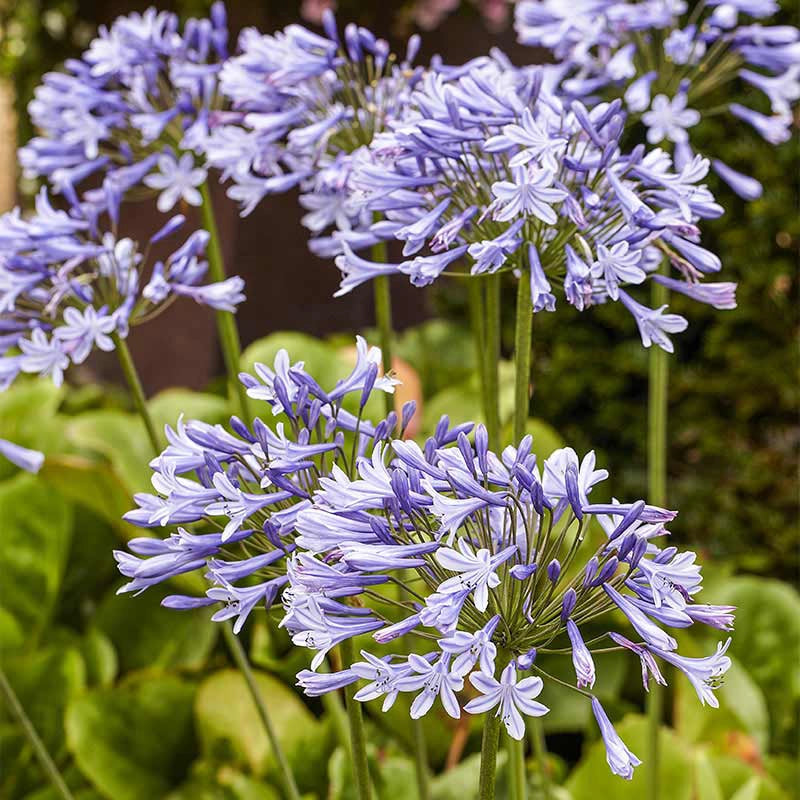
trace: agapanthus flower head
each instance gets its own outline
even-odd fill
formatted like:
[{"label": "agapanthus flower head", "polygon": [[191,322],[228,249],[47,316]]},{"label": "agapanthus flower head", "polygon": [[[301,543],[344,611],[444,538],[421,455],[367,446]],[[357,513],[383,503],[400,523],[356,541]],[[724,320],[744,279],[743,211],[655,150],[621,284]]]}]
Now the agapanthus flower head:
[{"label": "agapanthus flower head", "polygon": [[[263,403],[265,413],[249,426],[234,416],[228,428],[195,420],[179,419],[176,427],[166,426],[167,448],[151,462],[154,494],[137,494],[137,508],[126,515],[127,521],[157,533],[169,528],[166,538],[141,537],[129,541],[129,551],[115,552],[121,574],[130,579],[119,592],[138,592],[184,572],[199,571],[210,581],[205,597],[168,596],[163,605],[178,609],[215,606],[214,621],[235,618],[235,631],[239,631],[254,608],[270,608],[288,583],[298,513],[311,507],[311,498],[320,485],[345,482],[359,454],[393,436],[398,421],[394,412],[375,425],[362,416],[366,401],[372,392],[393,392],[397,381],[390,375],[375,375],[382,353],[357,339],[357,361],[350,375],[323,390],[300,362],[292,363],[285,349],[278,352],[273,366],[255,364],[255,374],[240,375],[250,397]],[[315,619],[341,604],[352,592],[345,582],[318,604],[304,610],[310,631]],[[337,567],[319,564],[318,582],[326,582]],[[364,631],[379,627],[370,621]]]},{"label": "agapanthus flower head", "polygon": [[388,121],[400,115],[419,73],[411,67],[420,41],[415,35],[409,42],[405,58],[399,59],[391,52],[388,43],[364,28],[349,23],[340,35],[332,11],[323,12],[324,34],[317,34],[296,23],[273,35],[264,35],[253,29],[245,29],[240,36],[237,54],[226,62],[220,77],[220,91],[230,100],[231,110],[216,116],[205,149],[209,164],[222,170],[223,178],[232,180],[227,193],[241,204],[244,215],[252,211],[265,195],[301,186],[301,203],[308,211],[302,222],[316,235],[335,223],[345,227],[364,225],[362,215],[345,201],[352,154],[369,143],[376,132],[385,128]]},{"label": "agapanthus flower head", "polygon": [[177,14],[152,9],[117,18],[109,28],[103,26],[79,59],[68,59],[62,71],[46,73],[28,108],[33,123],[40,133],[20,150],[19,157],[26,176],[47,177],[55,191],[74,197],[78,185],[91,175],[99,172],[107,189],[105,198],[113,213],[121,195],[135,188],[138,195],[148,188],[160,190],[159,208],[168,212],[180,198],[192,206],[201,204],[196,187],[206,179],[199,148],[208,136],[209,114],[221,104],[217,90],[218,74],[227,55],[227,30],[224,4],[216,2],[208,19],[191,19],[181,28]]},{"label": "agapanthus flower head", "polygon": [[[408,276],[414,285],[427,285],[443,274],[513,273],[530,284],[534,311],[554,311],[559,286],[567,302],[579,309],[622,298],[621,287],[643,284],[666,258],[683,280],[699,283],[702,273],[719,270],[720,260],[699,245],[698,221],[719,216],[723,211],[703,182],[710,162],[698,156],[678,170],[665,150],[621,149],[625,118],[620,100],[587,108],[578,100],[567,101],[550,92],[551,68],[514,69],[500,53],[477,60],[460,69],[442,68],[428,72],[413,93],[406,115],[374,138],[369,151],[356,160],[350,182],[354,202],[379,219],[365,231],[342,229],[333,234],[341,252],[335,260],[343,275],[340,294],[391,270]],[[362,257],[358,251],[380,240],[400,240],[404,259],[391,265]],[[666,332],[678,329],[653,318],[658,335],[642,336],[643,342],[669,347]]]},{"label": "agapanthus flower head", "polygon": [[[693,129],[703,116],[718,114],[726,110],[753,127],[766,140],[774,145],[789,139],[792,123],[792,108],[800,98],[800,30],[792,26],[768,24],[779,8],[772,0],[752,2],[720,0],[695,4],[657,0],[589,0],[577,4],[563,0],[523,0],[516,5],[516,29],[521,43],[546,48],[568,69],[560,88],[569,98],[598,95],[623,97],[629,111],[646,125],[648,142],[676,147],[676,156],[688,158]],[[749,201],[762,194],[760,184],[717,161],[712,164],[715,171],[734,191]],[[770,114],[729,102],[733,90],[752,88],[760,91]],[[759,104],[753,91],[744,93]]]},{"label": "agapanthus flower head", "polygon": [[[593,495],[609,473],[596,469],[593,452],[581,459],[570,447],[557,450],[539,468],[530,436],[496,454],[488,449],[482,425],[468,438],[469,428],[443,429],[422,446],[400,439],[376,443],[358,459],[355,474],[325,477],[297,516],[281,625],[292,634],[294,642],[315,652],[311,667],[298,675],[300,685],[315,695],[364,679],[372,681],[354,694],[359,701],[384,700],[384,710],[402,692],[414,693],[411,716],[424,715],[438,700],[448,715],[491,712],[500,717],[509,735],[520,740],[524,734],[524,715],[541,716],[549,709],[537,699],[552,678],[536,659],[543,654],[570,656],[575,670],[575,689],[591,700],[614,772],[628,779],[639,762],[621,741],[591,692],[597,672],[592,648],[608,636],[614,649],[631,650],[642,660],[645,685],[650,673],[663,682],[657,661],[668,661],[688,676],[704,702],[715,703],[713,693],[730,663],[723,646],[709,659],[689,659],[677,656],[677,643],[664,627],[690,627],[696,620],[722,628],[714,620],[731,617],[729,606],[692,616],[702,579],[694,554],[658,545],[677,512],[644,503],[593,503]],[[328,649],[347,638],[368,633],[385,648],[380,658],[365,648],[361,660],[335,673],[315,673]],[[615,627],[624,620],[629,638],[611,629],[585,640],[584,632],[604,624]],[[607,535],[598,546],[587,533],[596,518]],[[480,696],[469,700],[460,694],[467,679]]]},{"label": "agapanthus flower head", "polygon": [[18,208],[0,217],[0,390],[6,389],[20,373],[34,373],[50,377],[58,386],[69,363],[81,364],[95,348],[109,352],[115,348],[113,336],[126,337],[131,326],[146,322],[177,297],[184,296],[214,308],[233,311],[244,298],[242,278],[234,277],[218,283],[205,283],[208,265],[203,256],[210,235],[201,229],[193,232],[164,260],[154,260],[150,254],[150,245],[177,233],[185,219],[177,214],[143,244],[117,234],[116,224],[103,210],[105,202],[93,203],[94,193],[87,193],[83,201],[70,204],[67,210],[55,209],[45,188],[36,197],[35,213],[25,217]]}]

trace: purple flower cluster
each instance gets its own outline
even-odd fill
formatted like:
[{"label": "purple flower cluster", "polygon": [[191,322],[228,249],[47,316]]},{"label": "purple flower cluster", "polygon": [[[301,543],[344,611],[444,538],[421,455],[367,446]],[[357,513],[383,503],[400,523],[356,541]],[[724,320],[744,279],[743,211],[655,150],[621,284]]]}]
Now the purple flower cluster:
[{"label": "purple flower cluster", "polygon": [[[166,427],[169,446],[151,462],[154,493],[135,496],[138,508],[125,515],[129,522],[149,529],[182,526],[165,538],[142,537],[130,540],[129,551],[114,552],[121,573],[130,579],[119,592],[138,592],[183,573],[201,570],[212,584],[204,597],[169,596],[162,602],[167,607],[181,609],[220,605],[213,620],[236,618],[234,629],[238,633],[251,611],[259,605],[269,609],[288,580],[286,559],[294,551],[297,514],[311,506],[311,497],[327,474],[337,478],[348,473],[355,459],[367,446],[390,439],[398,422],[395,413],[375,425],[361,417],[372,391],[394,392],[395,378],[378,375],[382,353],[357,339],[357,362],[350,375],[325,392],[299,362],[292,364],[285,349],[277,354],[273,368],[256,363],[254,375],[242,374],[240,378],[251,398],[267,402],[275,425],[269,426],[258,417],[250,427],[234,416],[229,430],[197,420],[179,421],[176,428]],[[413,404],[403,413],[403,427],[413,413]],[[357,401],[354,411],[347,410],[351,400]]]},{"label": "purple flower cluster", "polygon": [[[316,651],[311,668],[298,674],[299,684],[312,696],[364,680],[354,697],[362,702],[382,698],[385,711],[401,692],[415,693],[410,716],[424,715],[438,698],[447,714],[458,719],[463,708],[457,694],[468,680],[477,695],[463,706],[467,713],[495,712],[514,739],[524,736],[523,715],[542,716],[549,709],[536,700],[549,676],[536,659],[546,653],[570,655],[575,669],[575,689],[591,699],[614,772],[628,779],[639,761],[622,743],[592,692],[596,672],[591,646],[609,636],[613,647],[632,651],[641,661],[645,688],[650,678],[664,684],[657,660],[667,661],[688,676],[703,703],[717,706],[713,691],[730,665],[723,644],[712,657],[697,659],[677,655],[677,643],[665,628],[686,628],[697,622],[726,630],[733,626],[732,608],[697,604],[702,578],[693,553],[656,545],[677,513],[642,502],[599,504],[588,499],[595,485],[609,474],[595,466],[594,452],[580,459],[570,447],[557,450],[544,461],[540,475],[530,436],[497,454],[488,449],[486,430],[478,425],[470,442],[471,424],[451,428],[445,421],[422,448],[412,441],[379,441],[357,463],[357,476],[338,470],[320,479],[318,489],[296,516],[295,551],[290,555],[283,598],[286,613],[282,623],[297,645]],[[370,632],[379,647],[404,638],[403,656],[383,647],[384,656],[362,650],[362,659],[335,673],[316,672],[328,650],[343,640]],[[614,631],[585,642],[580,628],[620,610],[632,630],[631,639]],[[591,520],[597,519],[606,535],[599,545],[592,545]]]},{"label": "purple flower cluster", "polygon": [[77,202],[76,187],[95,172],[103,175],[102,188],[89,193],[92,203],[105,202],[113,216],[122,196],[133,188],[149,187],[160,192],[159,209],[168,212],[180,198],[192,205],[201,205],[197,188],[206,178],[205,166],[193,154],[207,138],[210,111],[218,106],[217,81],[222,62],[227,56],[227,31],[224,4],[214,3],[209,19],[190,19],[181,31],[177,15],[150,9],[118,18],[109,28],[102,27],[80,59],[67,60],[64,71],[47,73],[29,105],[30,118],[40,133],[19,151],[22,168],[29,177],[47,177],[54,190]]},{"label": "purple flower cluster", "polygon": [[267,194],[284,191],[299,185],[303,191],[301,203],[308,211],[302,221],[315,235],[336,222],[342,228],[361,222],[361,210],[348,205],[346,191],[351,154],[369,143],[375,133],[400,114],[419,73],[410,67],[419,46],[419,37],[411,37],[404,62],[398,64],[387,43],[364,28],[348,24],[340,38],[332,12],[323,14],[324,36],[295,24],[273,35],[263,35],[253,28],[242,31],[237,55],[227,61],[220,75],[220,91],[229,99],[233,110],[217,114],[205,150],[209,165],[222,169],[224,178],[233,181],[227,194],[242,205],[242,214],[249,214]]},{"label": "purple flower cluster", "polygon": [[[791,107],[800,99],[800,30],[792,26],[762,24],[779,10],[775,0],[704,0],[691,6],[682,0],[582,0],[578,3],[561,0],[524,0],[516,6],[516,28],[520,42],[551,50],[566,74],[560,89],[569,97],[586,97],[612,88],[623,98],[630,112],[641,119],[647,129],[648,141],[655,144],[666,140],[673,144],[679,165],[692,159],[689,131],[705,115],[726,111],[749,125],[771,145],[789,140],[792,123]],[[744,199],[756,199],[762,192],[759,182],[717,161],[713,168]],[[761,91],[769,102],[770,114],[730,101],[731,87],[738,80]]]},{"label": "purple flower cluster", "polygon": [[[416,285],[427,285],[443,274],[459,274],[457,264],[465,260],[471,275],[511,270],[530,282],[534,311],[553,311],[557,300],[553,286],[560,283],[567,301],[580,310],[608,300],[621,300],[635,318],[646,346],[653,342],[671,351],[670,333],[685,329],[684,318],[638,304],[623,287],[647,281],[666,257],[682,279],[664,278],[685,294],[720,308],[735,307],[734,283],[702,284],[701,278],[722,268],[718,257],[699,245],[698,220],[718,217],[723,211],[703,182],[710,162],[697,156],[678,171],[664,150],[622,152],[620,142],[626,121],[620,100],[587,108],[578,100],[564,101],[547,88],[554,76],[550,68],[515,69],[498,54],[455,68],[440,67],[425,74],[404,117],[374,137],[369,153],[358,159],[350,183],[355,202],[382,218],[366,228],[335,231],[329,249],[342,251],[335,261],[343,274],[340,295],[380,274],[403,273]],[[402,241],[404,261],[384,264],[362,258],[357,251],[381,240]]]},{"label": "purple flower cluster", "polygon": [[165,260],[148,263],[149,246],[176,232],[185,219],[176,215],[151,237],[144,250],[133,239],[117,237],[115,224],[92,202],[74,203],[67,211],[54,208],[45,189],[37,195],[35,213],[25,218],[18,208],[0,217],[0,390],[5,390],[21,372],[49,377],[59,386],[70,363],[81,364],[95,348],[106,351],[114,350],[114,334],[126,339],[130,326],[145,322],[176,297],[187,296],[202,304],[231,311],[244,299],[242,278],[234,277],[218,283],[203,284],[209,266],[203,257],[209,236],[204,230],[195,231]]}]

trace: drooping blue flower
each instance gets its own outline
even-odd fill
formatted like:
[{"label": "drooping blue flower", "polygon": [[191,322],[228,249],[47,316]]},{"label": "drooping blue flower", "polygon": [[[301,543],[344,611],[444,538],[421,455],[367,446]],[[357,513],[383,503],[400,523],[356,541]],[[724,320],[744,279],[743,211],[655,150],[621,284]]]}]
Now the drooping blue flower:
[{"label": "drooping blue flower", "polygon": [[614,728],[601,704],[596,697],[592,697],[591,704],[594,715],[600,729],[602,739],[605,746],[607,762],[613,773],[628,780],[632,778],[634,768],[642,763],[640,759],[632,753],[619,736]]},{"label": "drooping blue flower", "polygon": [[45,456],[42,452],[30,449],[14,443],[5,439],[0,439],[0,455],[21,469],[34,474],[38,473],[45,460]]}]

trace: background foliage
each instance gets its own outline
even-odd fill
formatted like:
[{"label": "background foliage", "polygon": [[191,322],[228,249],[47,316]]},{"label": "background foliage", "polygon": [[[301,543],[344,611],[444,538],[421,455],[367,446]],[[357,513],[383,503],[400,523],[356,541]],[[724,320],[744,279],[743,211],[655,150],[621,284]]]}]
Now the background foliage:
[{"label": "background foliage", "polygon": [[[205,611],[177,613],[161,609],[156,588],[135,599],[115,594],[120,583],[110,551],[138,532],[121,520],[133,492],[149,487],[149,450],[143,429],[116,388],[88,383],[61,390],[31,380],[0,396],[0,436],[46,452],[46,466],[35,478],[0,462],[0,641],[4,670],[79,800],[280,800],[279,782],[252,703]],[[730,602],[740,607],[732,652],[735,662],[715,713],[701,708],[685,680],[671,681],[661,780],[669,800],[773,800],[796,796],[800,778],[796,757],[800,695],[800,600],[792,585],[798,570],[797,457],[799,434],[797,368],[798,142],[769,152],[712,121],[705,122],[706,136],[725,161],[759,175],[768,189],[763,199],[748,205],[727,199],[728,214],[711,227],[727,273],[740,282],[738,310],[708,313],[675,297],[674,306],[692,320],[671,362],[670,505],[681,510],[673,535],[704,550],[708,602]],[[581,317],[567,308],[535,319],[534,436],[543,454],[568,441],[581,451],[595,446],[620,495],[636,496],[644,490],[647,359],[627,314],[615,303]],[[295,692],[293,675],[307,659],[262,617],[244,637],[303,792],[333,800],[353,797],[336,712]],[[403,332],[397,354],[417,372],[404,375],[411,392],[423,398],[421,438],[445,410],[456,420],[480,418],[471,339],[466,329],[461,286],[450,284],[432,298],[444,318]],[[0,71],[13,78],[20,110],[43,71],[84,45],[102,8],[74,1],[5,2],[0,43]],[[644,775],[627,784],[610,774],[587,705],[555,688],[543,699],[554,711],[544,719],[557,798],[642,797]],[[457,729],[433,713],[425,724],[435,777],[434,800],[466,800],[476,785],[479,729]],[[379,798],[415,798],[410,721],[400,702],[394,713],[367,717]],[[0,798],[48,800],[54,796],[12,716],[0,710]],[[608,654],[597,691],[634,752],[645,751],[641,687],[635,666]],[[265,360],[281,345],[305,359],[311,370],[335,378],[346,370],[350,332],[321,342],[298,333],[275,333],[251,345],[242,361]],[[211,387],[205,394],[174,389],[150,399],[151,411],[160,426],[182,413],[215,422],[228,417],[227,401]],[[511,406],[510,364],[503,365],[506,416]],[[708,645],[702,641],[681,641],[688,655]],[[529,768],[532,796],[539,797],[537,774]],[[191,590],[191,577],[169,587]],[[182,4],[182,10],[197,11],[202,3]],[[25,114],[20,115],[21,137],[27,136]]]}]

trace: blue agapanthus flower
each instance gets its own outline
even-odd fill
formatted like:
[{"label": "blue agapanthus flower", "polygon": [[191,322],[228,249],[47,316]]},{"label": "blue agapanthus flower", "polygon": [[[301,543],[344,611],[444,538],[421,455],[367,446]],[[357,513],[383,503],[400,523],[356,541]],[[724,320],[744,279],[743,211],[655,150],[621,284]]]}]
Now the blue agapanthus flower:
[{"label": "blue agapanthus flower", "polygon": [[[266,403],[266,422],[257,416],[250,427],[234,416],[229,429],[197,420],[179,420],[175,428],[167,426],[168,447],[152,461],[154,494],[136,494],[137,508],[126,515],[128,522],[154,531],[172,528],[167,538],[137,537],[128,543],[130,551],[115,552],[120,572],[130,579],[119,592],[138,592],[184,572],[199,571],[211,582],[205,597],[167,596],[162,604],[177,609],[215,606],[214,620],[235,619],[234,630],[239,631],[254,608],[270,608],[288,582],[289,557],[294,550],[297,514],[310,507],[313,494],[327,476],[338,481],[351,472],[361,452],[392,437],[399,420],[394,412],[375,425],[363,416],[372,392],[393,392],[397,381],[390,375],[378,375],[382,352],[357,338],[357,361],[351,374],[324,391],[300,362],[292,363],[285,349],[278,352],[273,367],[256,363],[254,375],[240,375],[250,397]],[[413,402],[404,409],[400,429],[404,429],[413,414]],[[370,622],[364,630],[376,627]]]},{"label": "blue agapanthus flower", "polygon": [[51,378],[59,386],[70,363],[81,364],[95,348],[105,351],[114,350],[113,335],[126,339],[130,327],[150,319],[175,298],[185,296],[216,309],[233,311],[244,298],[242,278],[234,277],[215,283],[205,283],[208,265],[203,256],[210,235],[202,230],[195,231],[163,261],[149,257],[150,246],[175,233],[185,221],[181,215],[174,216],[141,247],[135,240],[117,235],[115,222],[103,211],[104,203],[78,202],[61,211],[54,208],[45,188],[36,197],[35,213],[25,217],[18,208],[0,217],[0,390],[6,389],[20,373],[32,373]]},{"label": "blue agapanthus flower", "polygon": [[31,119],[40,134],[19,150],[19,158],[26,176],[48,178],[54,190],[75,199],[77,185],[96,173],[102,175],[103,192],[97,192],[95,202],[104,199],[113,214],[122,195],[135,187],[139,194],[148,187],[159,191],[159,209],[167,212],[180,200],[197,207],[201,201],[197,188],[205,179],[205,165],[198,155],[208,134],[209,115],[221,105],[217,89],[218,74],[227,55],[227,30],[224,4],[214,3],[209,19],[189,19],[181,30],[177,14],[150,9],[117,18],[109,28],[103,26],[80,59],[68,59],[62,71],[47,73],[28,107]]},{"label": "blue agapanthus flower", "polygon": [[[559,284],[567,301],[580,310],[608,300],[621,300],[637,320],[645,346],[653,342],[672,350],[668,334],[687,327],[684,318],[644,307],[627,294],[630,286],[645,283],[665,258],[674,267],[686,294],[727,309],[734,306],[734,283],[703,284],[702,277],[720,271],[720,259],[699,244],[699,220],[721,216],[723,210],[703,182],[710,162],[698,156],[678,170],[665,150],[621,149],[625,120],[621,100],[588,108],[577,100],[565,101],[551,91],[554,74],[551,68],[514,69],[500,53],[457,68],[441,67],[426,74],[414,92],[405,116],[374,137],[370,149],[361,153],[350,180],[351,202],[382,218],[365,229],[335,231],[330,249],[342,251],[335,261],[343,274],[339,295],[380,274],[403,273],[416,285],[427,285],[443,274],[514,272],[530,284],[534,310],[554,311]],[[358,250],[387,239],[401,242],[404,259],[388,265],[360,257]]]},{"label": "blue agapanthus flower", "polygon": [[5,439],[0,438],[0,456],[1,456],[19,468],[34,474],[38,473],[46,459],[42,452],[30,449]]},{"label": "blue agapanthus flower", "polygon": [[[570,98],[612,93],[624,98],[628,110],[646,126],[648,142],[674,147],[677,162],[682,165],[692,158],[690,138],[701,117],[726,111],[747,124],[772,145],[789,140],[793,123],[792,108],[800,98],[800,30],[794,26],[766,24],[778,11],[776,0],[704,0],[691,6],[682,0],[583,0],[577,3],[560,0],[524,0],[516,5],[516,29],[521,43],[549,49],[563,66],[564,78],[560,89]],[[751,200],[761,195],[760,183],[720,162],[712,164],[718,175],[743,198]],[[730,101],[734,83],[741,88],[754,88],[766,98],[765,104],[752,94],[753,108]]]},{"label": "blue agapanthus flower", "polygon": [[[733,626],[733,607],[700,604],[701,572],[694,553],[659,544],[677,512],[644,503],[594,503],[591,494],[609,473],[597,468],[593,451],[581,459],[570,447],[554,451],[539,468],[530,436],[496,454],[487,448],[487,431],[480,425],[469,440],[471,425],[452,428],[445,421],[423,446],[403,439],[374,442],[358,460],[355,474],[338,470],[324,477],[295,518],[294,551],[289,557],[282,624],[297,644],[315,652],[310,669],[298,674],[298,682],[311,696],[359,682],[355,698],[364,702],[381,700],[385,711],[402,692],[412,694],[411,717],[424,716],[437,702],[455,719],[465,712],[499,715],[509,735],[519,740],[524,734],[524,717],[547,714],[545,686],[554,681],[542,656],[571,658],[575,676],[573,688],[590,700],[607,748],[609,765],[615,773],[629,779],[639,760],[621,741],[592,691],[596,679],[595,648],[629,650],[640,658],[645,689],[651,679],[665,684],[659,663],[668,662],[688,677],[702,702],[717,706],[714,694],[730,664],[724,643],[708,658],[681,657],[669,628],[688,628],[696,622],[727,631]],[[340,641],[370,632],[380,651],[361,650],[361,659],[334,673],[318,671],[327,652]],[[474,690],[471,699],[459,694],[468,682]],[[614,630],[623,620],[627,629],[624,635]]]},{"label": "blue agapanthus flower", "polygon": [[227,61],[220,75],[220,91],[228,99],[233,110],[216,115],[205,149],[209,164],[222,170],[223,178],[232,181],[227,194],[241,205],[243,214],[249,214],[266,195],[301,186],[301,205],[307,210],[302,223],[316,235],[335,223],[343,228],[364,224],[363,211],[347,203],[346,187],[351,169],[351,154],[369,144],[374,134],[400,115],[420,71],[411,67],[419,46],[419,36],[410,38],[405,57],[400,64],[386,42],[364,28],[349,23],[340,38],[332,11],[324,13],[324,36],[296,24],[270,36],[246,28],[239,37],[238,54]]}]

